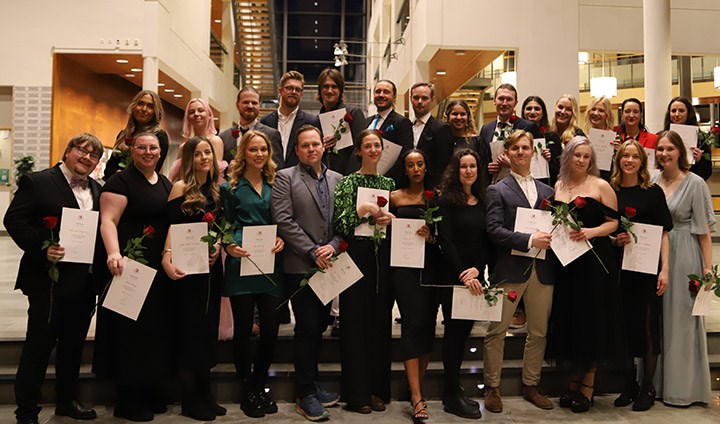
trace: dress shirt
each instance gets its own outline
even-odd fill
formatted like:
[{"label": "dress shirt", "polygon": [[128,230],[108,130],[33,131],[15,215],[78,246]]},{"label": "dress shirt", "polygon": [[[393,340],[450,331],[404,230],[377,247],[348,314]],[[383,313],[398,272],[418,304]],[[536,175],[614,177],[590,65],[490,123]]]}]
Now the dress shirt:
[{"label": "dress shirt", "polygon": [[497,141],[500,136],[507,138],[512,131],[513,125],[509,122],[503,122],[498,119],[496,124],[496,128],[493,134],[493,141]]},{"label": "dress shirt", "polygon": [[[318,197],[320,209],[324,220],[330,226],[332,222],[332,217],[330,214],[330,207],[332,200],[326,177],[328,167],[321,163],[321,171],[318,176],[312,167],[302,164],[308,174],[315,180],[315,187]],[[315,249],[311,250],[310,254],[313,260],[316,260]],[[320,245],[328,243],[331,240],[317,240]]]},{"label": "dress shirt", "polygon": [[[79,186],[74,187],[70,187],[77,201],[79,208],[83,210],[93,210],[93,201],[91,189],[90,190],[89,185],[86,189]],[[73,175],[65,164],[61,162],[60,168],[67,181],[69,186]]]},{"label": "dress shirt", "polygon": [[[529,203],[532,209],[537,201],[538,194],[534,178],[529,174],[526,176],[522,176],[510,170],[510,173],[515,179],[523,192]],[[532,248],[532,239],[533,237],[531,233],[528,243],[528,249]]]},{"label": "dress shirt", "polygon": [[282,142],[283,150],[283,157],[285,157],[287,153],[287,147],[289,143],[289,139],[299,107],[297,107],[289,114],[284,116],[278,107],[278,128],[277,128],[280,133]]},{"label": "dress shirt", "polygon": [[372,129],[380,129],[384,121],[393,109],[394,108],[389,108],[384,111],[380,112],[377,113],[375,117],[371,122],[369,127],[367,128]]},{"label": "dress shirt", "polygon": [[417,117],[413,125],[413,142],[414,148],[417,148],[419,141],[419,139],[429,118],[430,114],[429,112],[421,117]]}]

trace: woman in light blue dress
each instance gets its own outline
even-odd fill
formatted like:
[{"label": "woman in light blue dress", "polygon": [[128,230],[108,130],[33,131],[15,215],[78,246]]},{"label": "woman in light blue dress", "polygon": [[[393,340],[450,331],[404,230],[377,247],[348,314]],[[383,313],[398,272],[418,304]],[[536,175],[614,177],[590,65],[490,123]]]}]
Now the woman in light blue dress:
[{"label": "woman in light blue dress", "polygon": [[669,234],[670,248],[669,283],[663,298],[663,340],[662,353],[655,376],[655,384],[658,398],[662,398],[664,403],[676,406],[686,406],[696,402],[709,403],[711,388],[704,317],[692,316],[692,310],[695,297],[688,289],[688,274],[709,273],[712,266],[712,246],[710,233],[713,229],[715,221],[709,190],[703,179],[689,171],[690,167],[682,140],[675,131],[665,131],[660,134],[656,148],[656,165],[662,172],[653,179],[664,191],[673,221],[673,229]]}]

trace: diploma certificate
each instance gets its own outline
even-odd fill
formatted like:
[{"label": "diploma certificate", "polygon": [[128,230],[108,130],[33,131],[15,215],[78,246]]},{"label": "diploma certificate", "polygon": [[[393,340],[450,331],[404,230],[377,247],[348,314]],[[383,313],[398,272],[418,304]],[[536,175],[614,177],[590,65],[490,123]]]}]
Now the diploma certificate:
[{"label": "diploma certificate", "polygon": [[387,140],[383,138],[383,150],[377,165],[377,172],[381,175],[385,175],[394,165],[399,157],[402,150],[402,146]]},{"label": "diploma certificate", "polygon": [[695,163],[692,153],[691,148],[693,147],[697,147],[699,126],[679,124],[670,124],[670,130],[675,131],[682,139],[687,151],[687,157],[691,164]]},{"label": "diploma certificate", "polygon": [[[519,207],[516,211],[516,217],[514,231],[524,233],[533,234],[539,231],[550,233],[552,230],[552,213],[548,211]],[[546,249],[531,248],[528,252],[512,249],[510,254],[518,256],[525,256],[545,260]]]},{"label": "diploma certificate", "polygon": [[337,261],[333,261],[333,266],[327,269],[322,272],[318,271],[310,278],[308,284],[312,289],[323,304],[326,305],[346,289],[359,280],[363,275],[346,251],[337,256]]},{"label": "diploma certificate", "polygon": [[659,174],[660,170],[656,168],[655,167],[655,150],[651,148],[644,148],[646,154],[648,159],[647,164],[647,169],[650,174],[651,177],[655,177],[656,174]]},{"label": "diploma certificate", "polygon": [[463,286],[453,286],[452,311],[451,315],[452,319],[460,319],[480,321],[490,321],[499,322],[502,318],[503,295],[499,295],[498,302],[493,306],[489,306],[483,295],[475,296],[470,293],[470,290]]},{"label": "diploma certificate", "polygon": [[621,269],[625,270],[657,275],[663,229],[661,226],[637,223],[633,223],[632,230],[636,235],[638,239],[637,244],[630,235],[631,242],[624,246],[623,259]]},{"label": "diploma certificate", "polygon": [[[366,202],[377,203],[377,198],[381,196],[388,200],[388,203],[381,209],[387,213],[389,206],[389,191],[387,190],[375,189],[363,187],[359,187],[357,192],[356,205]],[[375,226],[367,223],[364,223],[359,225],[355,228],[354,235],[358,236],[373,237]],[[386,227],[382,227],[383,231],[385,231]]]},{"label": "diploma certificate", "polygon": [[275,258],[275,254],[271,251],[276,242],[277,225],[261,225],[257,226],[243,226],[242,248],[250,253],[253,263],[248,258],[242,257],[240,263],[240,276],[249,276],[265,274],[271,274],[274,272]]},{"label": "diploma certificate", "polygon": [[136,321],[140,313],[156,273],[156,270],[126,257],[123,257],[123,271],[121,275],[114,277],[103,301],[102,306],[117,313]]},{"label": "diploma certificate", "polygon": [[552,233],[552,237],[551,248],[562,265],[562,266],[566,266],[592,248],[591,244],[587,240],[581,241],[575,241],[571,240],[569,235],[572,230],[568,225],[558,225]]},{"label": "diploma certificate", "polygon": [[493,162],[497,161],[498,157],[505,151],[504,142],[504,140],[500,141],[495,140],[497,141],[491,141],[490,144],[491,151],[492,161]]},{"label": "diploma certificate", "polygon": [[335,135],[336,129],[342,126],[345,128],[345,132],[341,132],[341,138],[337,142],[335,146],[336,151],[353,146],[353,139],[349,124],[344,119],[346,112],[346,108],[342,108],[333,111],[322,113],[318,115],[323,135]]},{"label": "diploma certificate", "polygon": [[187,275],[209,273],[209,262],[208,243],[200,240],[204,236],[208,234],[208,224],[204,222],[197,223],[175,224],[170,226],[172,264]]},{"label": "diploma certificate", "polygon": [[602,130],[591,128],[588,137],[591,142],[597,158],[597,164],[599,169],[605,171],[610,171],[614,154],[614,147],[613,142],[615,139],[617,134],[611,130]]},{"label": "diploma certificate", "polygon": [[[536,151],[533,155],[531,161],[531,174],[534,178],[539,179],[544,179],[549,178],[549,163],[542,154]],[[547,147],[545,139],[541,138],[534,141],[535,146],[537,146],[537,150],[543,151],[542,150]]]},{"label": "diploma certificate", "polygon": [[416,233],[426,222],[422,219],[413,219],[395,218],[392,223],[391,228],[391,250],[390,265],[394,267],[424,268],[425,246],[425,239]]},{"label": "diploma certificate", "polygon": [[62,216],[59,234],[60,245],[65,249],[65,256],[59,261],[73,263],[92,264],[93,260],[97,231],[99,213],[96,211],[90,211],[72,208],[62,207]]},{"label": "diploma certificate", "polygon": [[692,311],[692,316],[706,316],[710,314],[711,304],[714,298],[714,291],[710,290],[706,290],[702,286],[696,296]]}]

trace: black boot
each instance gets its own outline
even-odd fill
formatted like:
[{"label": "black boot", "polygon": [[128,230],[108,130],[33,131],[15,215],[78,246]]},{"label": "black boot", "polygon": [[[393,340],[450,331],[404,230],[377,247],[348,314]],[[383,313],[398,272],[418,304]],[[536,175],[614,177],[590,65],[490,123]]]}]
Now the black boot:
[{"label": "black boot", "polygon": [[633,381],[633,383],[627,385],[623,391],[619,396],[614,402],[614,407],[623,407],[627,406],[638,398],[639,388],[637,383]]},{"label": "black boot", "polygon": [[633,411],[646,411],[650,409],[654,404],[656,393],[655,389],[651,386],[648,390],[642,389],[639,394],[638,397],[633,406]]},{"label": "black boot", "polygon": [[446,391],[443,401],[444,407],[444,411],[458,416],[463,418],[474,419],[480,419],[482,416],[478,402],[469,399],[464,395],[464,390],[460,385],[450,391]]},{"label": "black boot", "polygon": [[227,413],[227,409],[223,407],[216,402],[215,398],[212,393],[210,386],[210,379],[209,374],[205,374],[198,376],[198,389],[200,397],[211,411],[217,416],[225,416]]},{"label": "black boot", "polygon": [[249,417],[256,418],[261,418],[265,416],[265,412],[262,404],[262,400],[259,396],[258,390],[249,378],[243,379],[243,385],[240,406],[241,410]]},{"label": "black boot", "polygon": [[195,372],[188,370],[182,370],[180,373],[180,379],[182,387],[182,392],[181,415],[186,416],[199,421],[212,421],[216,418],[216,414],[208,406],[201,395],[200,386],[200,379]]}]

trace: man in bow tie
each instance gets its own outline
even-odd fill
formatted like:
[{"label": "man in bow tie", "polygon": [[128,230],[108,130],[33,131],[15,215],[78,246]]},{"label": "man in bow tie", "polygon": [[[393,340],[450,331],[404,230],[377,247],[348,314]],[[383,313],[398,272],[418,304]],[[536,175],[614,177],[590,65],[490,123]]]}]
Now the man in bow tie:
[{"label": "man in bow tie", "polygon": [[[552,305],[553,287],[559,263],[550,248],[552,235],[541,230],[533,233],[514,231],[518,208],[540,209],[543,201],[553,195],[552,188],[534,179],[529,171],[533,152],[533,135],[523,130],[518,130],[506,138],[504,154],[510,162],[510,175],[497,183],[489,186],[487,192],[486,215],[488,235],[496,250],[495,278],[506,292],[515,291],[524,299],[527,317],[527,336],[523,358],[522,393],[524,398],[540,409],[552,409],[552,403],[537,390],[545,350],[547,325]],[[503,410],[499,389],[504,347],[504,339],[517,305],[503,296],[502,321],[490,323],[484,342],[485,409],[497,413]],[[523,252],[529,252],[532,248],[545,250],[544,260],[531,253],[527,256],[517,255]]]},{"label": "man in bow tie", "polygon": [[[24,252],[19,267],[15,288],[21,290],[28,298],[29,305],[26,338],[19,363],[14,387],[17,406],[15,412],[18,424],[38,423],[39,404],[42,399],[41,390],[51,352],[56,346],[55,414],[82,420],[97,418],[94,410],[84,408],[78,401],[78,378],[82,351],[95,303],[95,296],[90,264],[62,262],[65,252],[62,241],[43,249],[43,241],[50,240],[51,231],[57,239],[63,207],[98,212],[100,185],[88,177],[95,169],[103,152],[103,146],[95,136],[83,132],[69,141],[61,162],[51,168],[24,176],[20,180],[18,189],[5,215],[4,224],[10,236]],[[48,271],[52,263],[59,269],[59,278],[53,283]],[[99,238],[96,234],[95,253],[103,251],[96,246]]]}]

